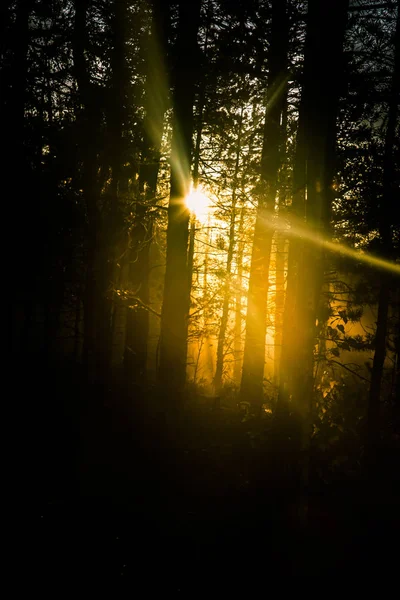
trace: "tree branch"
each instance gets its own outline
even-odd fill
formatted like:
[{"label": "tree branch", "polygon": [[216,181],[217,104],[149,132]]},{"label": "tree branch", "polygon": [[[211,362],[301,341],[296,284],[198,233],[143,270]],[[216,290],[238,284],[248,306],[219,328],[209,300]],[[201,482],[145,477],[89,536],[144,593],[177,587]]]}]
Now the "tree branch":
[{"label": "tree branch", "polygon": [[360,379],[370,384],[370,380],[364,377],[355,371],[354,371],[351,369],[345,364],[340,362],[333,359],[329,359],[327,362],[336,364],[340,366],[354,375]]},{"label": "tree branch", "polygon": [[[137,297],[133,296],[134,297],[130,296],[128,301],[133,301],[135,302],[144,309],[158,317],[161,318],[161,313],[159,313],[143,302]],[[132,310],[137,307],[135,305],[131,306],[132,305],[128,305],[128,308]]]}]

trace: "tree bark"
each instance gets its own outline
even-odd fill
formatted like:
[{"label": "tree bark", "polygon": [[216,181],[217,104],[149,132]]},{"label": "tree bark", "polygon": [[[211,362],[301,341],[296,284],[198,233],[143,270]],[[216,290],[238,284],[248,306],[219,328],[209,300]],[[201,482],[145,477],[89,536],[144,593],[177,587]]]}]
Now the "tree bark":
[{"label": "tree bark", "polygon": [[[303,392],[305,380],[312,381],[312,371],[316,309],[322,283],[321,254],[314,245],[306,241],[296,229],[296,225],[306,224],[310,231],[322,241],[330,219],[336,124],[341,74],[340,69],[345,22],[348,2],[344,0],[326,6],[330,9],[325,11],[317,0],[311,0],[309,6],[305,59],[293,181],[293,197],[291,211],[292,229],[289,250],[288,281],[285,306],[283,351],[280,388],[280,400],[308,396]],[[325,23],[329,34],[321,24]],[[334,26],[328,27],[330,21]],[[315,73],[321,74],[316,78]]]},{"label": "tree bark", "polygon": [[273,0],[272,5],[272,21],[271,42],[269,54],[269,75],[261,168],[261,194],[257,210],[250,273],[242,376],[240,393],[243,400],[251,403],[256,412],[260,410],[263,400],[263,387],[265,356],[265,342],[267,318],[267,301],[269,282],[269,267],[272,241],[274,232],[273,225],[277,187],[277,178],[280,164],[281,118],[285,101],[288,31],[287,25],[286,2],[279,0]]},{"label": "tree bark", "polygon": [[106,203],[103,209],[104,214],[101,225],[101,237],[100,244],[101,248],[100,279],[101,284],[100,295],[97,299],[99,309],[96,325],[99,351],[97,355],[97,371],[102,377],[105,384],[110,382],[113,345],[113,313],[116,308],[114,304],[114,292],[116,276],[116,253],[118,238],[122,223],[120,212],[120,193],[119,189],[121,177],[123,158],[123,126],[126,119],[127,89],[128,74],[126,60],[126,42],[127,0],[115,0],[113,7],[111,69],[111,82],[107,107],[107,132],[109,156],[107,162],[111,169],[111,181]]},{"label": "tree bark", "polygon": [[162,56],[166,56],[169,25],[169,3],[158,0],[153,0],[152,22],[146,59],[147,63],[146,67],[147,71],[145,90],[145,106],[146,114],[144,122],[139,183],[140,198],[136,205],[136,212],[130,237],[129,260],[129,289],[140,302],[131,301],[127,313],[126,334],[124,356],[124,366],[125,378],[129,388],[131,384],[140,385],[146,382],[148,337],[149,331],[149,312],[146,308],[150,300],[149,293],[150,252],[153,231],[153,224],[149,209],[156,201],[158,176],[164,120],[164,116],[168,103],[168,94],[167,83],[163,77]]},{"label": "tree bark", "polygon": [[195,90],[196,70],[198,58],[197,35],[201,2],[197,0],[189,4],[182,0],[179,6],[179,25],[177,39],[173,104],[174,113],[171,158],[171,182],[168,212],[166,269],[160,335],[160,354],[158,378],[159,388],[171,411],[179,410],[182,405],[186,373],[188,299],[187,252],[189,212],[184,202],[190,188],[190,174],[193,122],[193,110]]},{"label": "tree bark", "polygon": [[348,4],[348,0],[341,0],[322,4],[319,0],[309,0],[304,70],[293,183],[292,230],[289,248],[287,291],[285,305],[283,338],[278,412],[291,411],[293,427],[290,436],[298,452],[298,464],[296,488],[299,495],[298,504],[300,523],[304,525],[306,518],[305,492],[308,480],[308,455],[314,372],[314,348],[316,340],[316,324],[317,310],[323,279],[323,251],[302,237],[297,226],[306,227],[313,236],[322,242],[329,228],[336,135],[336,124],[341,76],[341,57]]},{"label": "tree bark", "polygon": [[[385,141],[384,156],[383,191],[380,212],[380,223],[379,228],[383,255],[390,259],[392,250],[392,237],[389,216],[391,208],[395,205],[397,192],[394,188],[395,175],[394,150],[398,117],[398,109],[400,98],[400,4],[398,0],[397,5],[398,11],[395,38],[395,59]],[[367,421],[367,443],[370,453],[373,453],[379,438],[380,406],[381,387],[386,350],[386,342],[388,327],[388,317],[392,284],[392,276],[382,271],[381,276],[378,304],[378,311],[375,338],[375,348],[369,394]]]},{"label": "tree bark", "polygon": [[282,349],[283,329],[283,321],[285,294],[285,266],[286,234],[282,232],[278,231],[276,235],[276,279],[275,302],[275,324],[274,347],[274,383],[277,387],[279,383],[279,375]]},{"label": "tree bark", "polygon": [[285,269],[287,266],[287,234],[284,228],[284,220],[286,213],[287,191],[287,162],[286,158],[287,148],[288,90],[287,83],[284,90],[285,98],[282,114],[281,141],[281,154],[283,159],[279,177],[278,210],[279,225],[276,232],[276,260],[275,264],[276,268],[275,287],[275,321],[274,328],[275,332],[274,339],[274,369],[273,380],[275,388],[278,389],[283,335],[283,321],[285,297]]},{"label": "tree bark", "polygon": [[242,205],[240,212],[239,225],[238,229],[241,235],[238,242],[237,259],[237,273],[236,280],[235,303],[234,345],[234,379],[235,385],[240,385],[242,365],[242,298],[243,292],[242,288],[243,282],[243,263],[244,243],[243,234],[242,236],[244,221],[244,205]]},{"label": "tree bark", "polygon": [[[24,131],[26,96],[26,88],[28,69],[28,52],[30,41],[29,18],[34,6],[34,0],[18,0],[14,9],[16,18],[12,23],[10,7],[2,6],[1,25],[1,42],[4,53],[0,70],[0,125],[3,132],[13,132],[7,138],[7,149],[3,156],[3,171],[6,175],[3,179],[3,196],[11,199],[10,222],[17,223],[21,248],[19,260],[24,265],[28,255],[33,261],[32,250],[37,247],[36,228],[31,226],[37,219],[37,204],[26,200],[32,195],[31,168],[27,160],[24,144]],[[22,286],[18,264],[10,268],[11,280],[12,310],[13,320],[12,325],[13,347],[16,351],[26,351],[29,346],[29,338],[33,315],[35,310],[36,278],[35,269],[26,269]],[[25,218],[21,219],[21,207]],[[18,326],[22,319],[22,327]]]},{"label": "tree bark", "polygon": [[100,121],[99,112],[90,80],[85,53],[87,41],[87,32],[86,23],[89,0],[75,0],[75,13],[73,42],[72,47],[73,51],[74,73],[76,78],[82,111],[77,114],[77,118],[81,120],[81,144],[83,168],[82,179],[82,186],[87,215],[86,269],[85,286],[83,297],[84,321],[83,361],[89,381],[95,381],[97,374],[97,341],[96,330],[98,315],[98,299],[100,291],[98,255],[98,248],[100,228],[100,215],[98,207],[98,197],[100,192],[97,179],[97,164],[96,149],[97,131]]},{"label": "tree bark", "polygon": [[216,393],[219,394],[222,386],[224,355],[224,347],[229,315],[229,306],[231,298],[231,274],[234,251],[236,241],[235,236],[236,209],[237,201],[237,189],[240,160],[243,110],[242,108],[239,121],[237,147],[235,161],[235,169],[233,179],[233,186],[231,212],[229,234],[229,241],[226,268],[226,277],[225,281],[221,321],[218,338],[216,366],[216,370],[214,380],[214,388]]}]

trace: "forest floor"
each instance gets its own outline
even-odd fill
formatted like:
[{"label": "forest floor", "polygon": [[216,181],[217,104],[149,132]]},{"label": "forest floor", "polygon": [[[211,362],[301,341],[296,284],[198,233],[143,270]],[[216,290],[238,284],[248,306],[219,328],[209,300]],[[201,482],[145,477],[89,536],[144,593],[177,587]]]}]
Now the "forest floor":
[{"label": "forest floor", "polygon": [[244,420],[237,407],[223,407],[214,411],[210,405],[193,404],[186,412],[185,420],[178,432],[168,433],[154,418],[133,411],[112,392],[107,403],[94,394],[91,402],[82,403],[87,396],[75,381],[62,381],[53,376],[44,391],[42,382],[36,374],[28,387],[42,385],[42,405],[36,403],[27,453],[28,474],[23,484],[22,506],[30,524],[22,532],[21,552],[15,557],[23,572],[26,566],[40,585],[86,580],[96,583],[119,579],[128,580],[137,592],[195,592],[199,590],[262,590],[268,584],[281,582],[281,577],[310,577],[335,575],[335,579],[365,579],[365,573],[392,578],[398,569],[400,522],[399,464],[395,449],[386,452],[373,483],[361,474],[339,474],[329,480],[312,475],[308,492],[309,515],[307,528],[303,530],[297,526],[293,499],[297,493],[290,485],[290,476],[279,480],[271,447],[256,440],[268,439],[268,418],[256,423]]}]

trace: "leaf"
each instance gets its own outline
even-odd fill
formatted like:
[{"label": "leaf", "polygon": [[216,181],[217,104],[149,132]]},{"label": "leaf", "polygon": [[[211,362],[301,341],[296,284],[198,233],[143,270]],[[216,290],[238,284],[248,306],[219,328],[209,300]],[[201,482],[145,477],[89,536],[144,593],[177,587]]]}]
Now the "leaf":
[{"label": "leaf", "polygon": [[344,334],[345,332],[345,330],[344,325],[340,324],[339,323],[336,327],[338,330]]},{"label": "leaf", "polygon": [[344,350],[350,351],[351,349],[351,347],[348,342],[345,341],[341,343],[340,346],[341,349]]},{"label": "leaf", "polygon": [[331,354],[337,357],[341,356],[340,355],[340,351],[338,347],[336,347],[331,349]]}]

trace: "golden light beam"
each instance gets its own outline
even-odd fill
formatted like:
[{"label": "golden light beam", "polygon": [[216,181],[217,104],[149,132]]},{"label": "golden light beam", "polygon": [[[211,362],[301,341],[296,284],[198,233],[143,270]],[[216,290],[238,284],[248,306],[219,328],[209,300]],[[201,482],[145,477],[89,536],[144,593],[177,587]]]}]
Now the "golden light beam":
[{"label": "golden light beam", "polygon": [[285,73],[281,78],[280,81],[275,84],[275,89],[272,90],[272,93],[271,95],[267,100],[265,108],[267,113],[270,109],[282,92],[289,79],[289,73]]},{"label": "golden light beam", "polygon": [[384,259],[362,251],[357,251],[343,244],[335,243],[324,239],[321,244],[330,250],[336,253],[339,253],[367,264],[374,267],[392,272],[400,275],[400,264]]},{"label": "golden light beam", "polygon": [[315,245],[323,247],[337,254],[341,254],[350,258],[364,263],[372,267],[388,271],[400,275],[400,264],[386,259],[380,258],[367,252],[360,250],[356,250],[345,245],[325,239],[322,234],[312,230],[299,223],[291,224],[289,228],[286,221],[278,216],[272,219],[266,219],[269,227],[275,228],[287,232],[288,236],[293,236],[304,239]]}]

